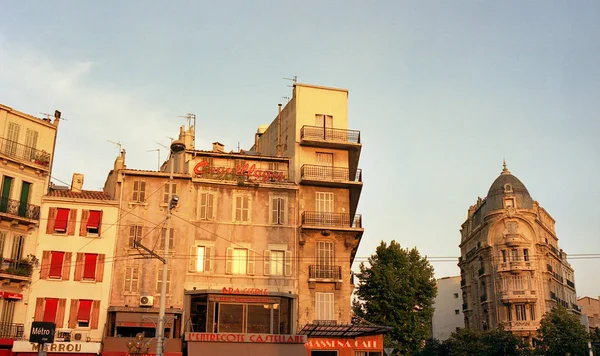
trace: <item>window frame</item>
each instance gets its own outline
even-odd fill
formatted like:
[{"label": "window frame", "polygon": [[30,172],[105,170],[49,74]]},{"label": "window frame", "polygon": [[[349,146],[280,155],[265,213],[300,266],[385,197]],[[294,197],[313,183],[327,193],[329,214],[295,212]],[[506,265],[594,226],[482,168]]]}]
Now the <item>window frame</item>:
[{"label": "window frame", "polygon": [[[198,220],[205,220],[209,221],[211,220],[215,220],[216,216],[215,214],[216,210],[215,204],[217,199],[216,198],[216,193],[212,191],[200,190],[198,194],[198,212],[197,214]],[[204,198],[204,203],[202,202]]]},{"label": "window frame", "polygon": [[[62,279],[63,270],[65,261],[65,257],[66,253],[63,251],[50,251],[50,259],[49,264],[48,279],[51,279],[58,280]],[[61,256],[60,267],[54,267],[55,270],[53,270],[53,264],[54,256],[56,255],[60,255]],[[58,270],[58,275],[54,275],[51,273],[56,272],[56,270]],[[58,266],[58,262],[56,265]]]},{"label": "window frame", "polygon": [[[125,294],[139,294],[139,284],[140,280],[139,271],[139,266],[125,266],[124,284],[124,288],[123,290]],[[135,282],[135,289],[133,287]]]},{"label": "window frame", "polygon": [[[146,193],[147,183],[145,180],[141,179],[136,179],[138,180],[133,180],[131,201],[134,203],[146,203]],[[137,189],[136,187],[137,184]]]},{"label": "window frame", "polygon": [[143,236],[143,229],[145,227],[141,224],[135,223],[129,225],[129,232],[127,248],[130,249],[136,249],[135,242],[140,240]]},{"label": "window frame", "polygon": [[[159,265],[157,269],[156,289],[155,292],[157,294],[161,293],[162,276],[163,270],[163,266]],[[172,280],[172,269],[168,267],[167,271],[166,292],[167,296],[171,294],[171,288],[170,288]]]},{"label": "window frame", "polygon": [[335,316],[335,293],[327,292],[315,292],[315,320],[322,321],[337,321],[337,318]]},{"label": "window frame", "polygon": [[[234,223],[243,224],[250,224],[252,221],[251,215],[252,211],[252,200],[250,195],[246,194],[233,194],[233,212],[232,219]],[[245,208],[244,206],[244,201],[248,202]],[[238,219],[238,209],[240,214],[240,219]],[[246,218],[244,221],[244,211],[246,214]],[[241,203],[241,208],[237,205]],[[238,198],[240,200],[238,203]]]},{"label": "window frame", "polygon": [[[88,210],[88,217],[85,228],[87,232],[87,234],[92,235],[100,236],[101,221],[103,216],[103,211],[101,210]],[[99,214],[97,224],[96,226],[90,225],[91,216],[95,214]]]},{"label": "window frame", "polygon": [[[196,273],[209,273],[213,272],[214,266],[214,246],[212,246],[201,244],[197,244],[192,246],[191,245],[190,261],[189,272]],[[198,252],[200,248],[204,251],[201,256]],[[202,270],[198,270],[198,266],[202,266]],[[202,256],[202,259],[199,257]]]},{"label": "window frame", "polygon": [[[167,206],[170,202],[169,195],[169,182],[165,182],[167,183],[164,183],[163,198],[163,204],[167,204]],[[170,184],[173,186],[172,194],[175,195],[177,194],[177,183],[174,182]]]},{"label": "window frame", "polygon": [[[81,279],[84,281],[96,281],[98,273],[98,264],[100,256],[99,254],[95,253],[84,253],[84,263],[82,275]],[[95,256],[94,262],[93,273],[93,277],[89,276],[90,275],[86,276],[86,271],[88,267],[88,256]]]},{"label": "window frame", "polygon": [[[272,195],[269,199],[269,224],[278,226],[287,225],[288,221],[288,209],[289,205],[287,196],[279,195]],[[281,208],[281,204],[283,204],[283,208]]]}]

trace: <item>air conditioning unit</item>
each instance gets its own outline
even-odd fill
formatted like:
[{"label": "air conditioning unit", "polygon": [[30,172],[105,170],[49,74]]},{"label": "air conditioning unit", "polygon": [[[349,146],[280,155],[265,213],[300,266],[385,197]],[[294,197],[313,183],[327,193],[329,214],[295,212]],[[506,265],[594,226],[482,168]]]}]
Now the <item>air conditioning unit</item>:
[{"label": "air conditioning unit", "polygon": [[140,307],[153,307],[154,299],[154,297],[152,296],[142,296],[140,297],[140,301],[139,303]]},{"label": "air conditioning unit", "polygon": [[56,336],[55,340],[58,341],[67,342],[71,341],[72,331],[71,329],[58,329],[56,332]]},{"label": "air conditioning unit", "polygon": [[82,342],[87,342],[89,338],[88,339],[88,334],[87,332],[77,331],[73,331],[71,334],[71,341]]}]

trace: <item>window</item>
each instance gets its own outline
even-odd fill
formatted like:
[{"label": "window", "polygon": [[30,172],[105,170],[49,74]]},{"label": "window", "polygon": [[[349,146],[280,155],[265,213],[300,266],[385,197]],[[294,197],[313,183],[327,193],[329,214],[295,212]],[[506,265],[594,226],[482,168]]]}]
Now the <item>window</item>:
[{"label": "window", "polygon": [[334,316],[334,293],[324,293],[316,292],[315,295],[316,303],[315,308],[315,312],[316,320],[321,321],[332,321],[337,319]]},{"label": "window", "polygon": [[[161,232],[159,244],[159,248],[160,250],[164,250],[165,246],[165,241],[166,233],[167,229],[162,227]],[[173,249],[174,247],[174,228],[170,228],[169,241],[169,249]]]},{"label": "window", "polygon": [[235,221],[238,222],[249,222],[249,197],[247,196],[236,196],[235,199]]},{"label": "window", "polygon": [[532,320],[536,320],[535,305],[536,304],[531,304],[529,305],[530,313],[530,319]]},{"label": "window", "polygon": [[236,274],[245,275],[243,274],[253,275],[255,272],[255,251],[253,250],[242,248],[228,248],[227,252],[226,269],[226,274]]},{"label": "window", "polygon": [[512,277],[513,281],[513,289],[516,290],[523,290],[524,288],[523,282],[523,278],[521,275],[517,275]]},{"label": "window", "polygon": [[513,306],[509,305],[507,306],[506,307],[507,319],[509,322],[512,321],[512,307]]},{"label": "window", "polygon": [[524,305],[515,305],[516,319],[518,321],[522,321],[526,320],[526,306]]},{"label": "window", "polygon": [[7,137],[8,142],[6,143],[5,152],[9,155],[10,155],[14,156],[16,152],[17,148],[17,143],[19,140],[19,135],[21,126],[13,122],[9,122],[8,128]]},{"label": "window", "polygon": [[[354,356],[382,356],[382,352],[366,351],[355,351],[355,352]],[[337,356],[337,351],[323,351],[324,353],[322,354],[318,353],[316,354],[312,354],[311,352],[311,356],[327,356],[331,355],[333,356]],[[312,351],[313,353],[316,351]]]},{"label": "window", "polygon": [[317,114],[315,116],[315,126],[322,127],[333,128],[333,116],[329,115]]},{"label": "window", "polygon": [[271,210],[270,223],[276,225],[282,225],[286,224],[286,216],[287,218],[286,209],[286,198],[282,197],[271,197],[270,202]]},{"label": "window", "polygon": [[127,267],[125,271],[125,279],[124,292],[135,293],[139,292],[138,291],[139,269],[139,267]]},{"label": "window", "polygon": [[292,276],[292,251],[274,250],[265,250],[263,255],[264,259],[264,275],[281,276]]},{"label": "window", "polygon": [[56,217],[54,221],[54,232],[62,233],[66,233],[67,229],[68,221],[69,219],[70,209],[62,208],[57,208],[56,213]]},{"label": "window", "polygon": [[138,203],[143,203],[145,202],[146,194],[146,182],[141,180],[137,180],[133,182],[133,188],[132,201]]},{"label": "window", "polygon": [[454,293],[454,298],[457,299],[458,299],[459,295],[458,293]]},{"label": "window", "polygon": [[55,322],[57,313],[59,299],[55,298],[45,298],[45,302],[44,306],[43,317],[42,321],[47,322]]},{"label": "window", "polygon": [[212,272],[212,262],[213,258],[212,253],[212,247],[198,245],[200,246],[191,246],[190,272]]},{"label": "window", "polygon": [[84,262],[83,279],[86,280],[95,280],[96,278],[96,273],[98,257],[98,254],[87,254],[87,252],[84,256]]},{"label": "window", "polygon": [[501,250],[502,258],[502,262],[507,262],[507,255],[506,250]]},{"label": "window", "polygon": [[514,207],[514,199],[512,198],[505,198],[504,203],[505,201],[505,208]]},{"label": "window", "polygon": [[50,264],[49,277],[52,278],[58,279],[62,278],[62,273],[64,257],[65,253],[63,252],[56,251],[52,251],[51,254],[50,260]]},{"label": "window", "polygon": [[37,131],[29,129],[26,129],[26,136],[25,145],[26,155],[28,159],[32,160],[36,158],[35,156],[37,145],[39,133]]},{"label": "window", "polygon": [[[163,202],[165,204],[169,204],[170,200],[169,197],[169,183],[165,183],[164,187]],[[177,194],[177,185],[178,184],[174,183],[172,185],[172,194],[175,195]]]},{"label": "window", "polygon": [[198,218],[202,220],[214,220],[214,193],[205,192],[201,192],[199,199],[199,214]]},{"label": "window", "polygon": [[524,261],[529,261],[529,253],[528,249],[524,249],[523,251],[524,255]]},{"label": "window", "polygon": [[94,210],[93,210],[88,212],[88,217],[85,226],[87,233],[92,234],[98,234],[99,236],[102,211]]},{"label": "window", "polygon": [[143,228],[141,225],[130,225],[129,237],[128,246],[130,248],[135,248],[136,246],[136,241],[138,241],[142,238],[142,234]]},{"label": "window", "polygon": [[[161,264],[157,269],[157,276],[156,293],[161,293],[162,277],[163,271],[163,267]],[[170,293],[171,273],[171,269],[168,269],[167,272],[166,289],[166,293],[169,294]]]},{"label": "window", "polygon": [[77,313],[77,323],[79,327],[89,327],[92,305],[93,301],[91,300],[79,300],[79,305]]},{"label": "window", "polygon": [[459,315],[460,313],[461,312],[457,309],[456,311],[455,309],[455,315]]},{"label": "window", "polygon": [[23,236],[17,235],[13,235],[13,241],[10,255],[10,259],[14,262],[21,260],[23,248],[24,240]]},{"label": "window", "polygon": [[316,208],[317,212],[330,213],[334,212],[334,194],[331,192],[316,192]]},{"label": "window", "polygon": [[512,249],[511,252],[511,261],[519,261],[520,259],[519,254],[517,249]]}]

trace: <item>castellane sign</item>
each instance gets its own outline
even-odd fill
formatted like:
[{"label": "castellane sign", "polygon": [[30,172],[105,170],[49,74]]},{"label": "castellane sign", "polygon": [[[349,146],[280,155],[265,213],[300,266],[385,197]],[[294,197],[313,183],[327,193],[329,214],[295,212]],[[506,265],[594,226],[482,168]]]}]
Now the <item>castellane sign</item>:
[{"label": "castellane sign", "polygon": [[37,343],[41,344],[48,343],[53,343],[55,334],[56,324],[51,322],[33,322],[32,325],[29,341],[32,343]]}]

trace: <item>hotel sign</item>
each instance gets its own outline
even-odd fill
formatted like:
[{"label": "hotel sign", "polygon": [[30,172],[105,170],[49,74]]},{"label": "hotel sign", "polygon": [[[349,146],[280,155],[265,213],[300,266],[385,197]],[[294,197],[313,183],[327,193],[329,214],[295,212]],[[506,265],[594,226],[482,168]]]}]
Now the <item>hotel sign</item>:
[{"label": "hotel sign", "polygon": [[[44,344],[43,351],[50,353],[87,353],[100,354],[100,342],[54,342],[56,343]],[[37,343],[33,343],[26,341],[14,341],[12,349],[13,353],[20,352],[38,352],[39,346]]]},{"label": "hotel sign", "polygon": [[307,339],[305,335],[291,335],[269,334],[253,334],[231,333],[199,333],[189,332],[185,334],[185,341],[212,342],[241,343],[256,343],[289,344],[305,344]]},{"label": "hotel sign", "polygon": [[270,181],[284,181],[285,177],[283,172],[257,169],[255,164],[250,165],[248,164],[238,166],[234,168],[228,167],[218,167],[210,166],[209,162],[198,162],[193,169],[194,173],[199,176],[206,174],[212,174],[224,180],[227,176],[236,176],[254,178],[258,180],[262,180],[263,182]]}]

